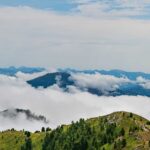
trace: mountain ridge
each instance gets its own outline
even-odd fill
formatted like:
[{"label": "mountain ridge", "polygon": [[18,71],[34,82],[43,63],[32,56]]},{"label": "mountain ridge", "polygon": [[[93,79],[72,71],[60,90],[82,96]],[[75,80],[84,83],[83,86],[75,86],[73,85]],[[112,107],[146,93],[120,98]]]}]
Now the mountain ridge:
[{"label": "mountain ridge", "polygon": [[[0,132],[0,144],[2,149],[6,150],[10,150],[10,146],[14,150],[19,150],[17,149],[26,150],[31,150],[26,147],[29,143],[33,150],[76,150],[74,149],[83,150],[123,150],[150,150],[150,121],[133,113],[120,111],[121,112],[116,112],[103,116],[91,118],[86,120],[82,119],[76,122],[73,122],[69,125],[62,125],[53,130],[47,129],[42,128],[41,132],[37,131],[34,133],[23,131],[15,131],[14,129]],[[21,147],[24,148],[25,149],[21,149]]]},{"label": "mountain ridge", "polygon": [[[128,81],[130,79],[132,78],[133,79],[128,82],[124,83],[117,86],[119,87],[114,90],[110,91],[104,93],[102,90],[97,87],[87,87],[86,90],[75,83],[77,82],[72,79],[72,74],[78,74],[78,72],[75,73],[63,72],[64,71],[60,72],[48,73],[44,75],[34,79],[27,81],[27,83],[36,88],[41,87],[45,88],[50,87],[56,84],[65,91],[68,92],[69,87],[72,86],[76,87],[78,89],[83,92],[87,92],[86,91],[92,94],[100,96],[120,96],[124,95],[135,96],[141,95],[139,96],[145,96],[150,97],[150,89],[145,88],[142,84],[137,81],[135,81],[135,77],[136,79],[139,77],[143,79],[144,80],[149,80],[150,76],[149,74],[143,75],[147,76],[147,78],[141,77],[143,76],[137,76],[141,74],[136,73],[132,75],[132,73],[127,72],[127,74],[128,76],[121,74],[121,73],[117,75],[108,72],[108,73],[103,71],[103,74],[101,74],[101,72],[98,73],[104,76],[106,75],[113,76],[119,79],[119,78],[123,78],[122,76],[125,76],[124,79],[127,77]],[[89,73],[84,73],[87,74],[92,75]],[[95,73],[97,73],[96,71]],[[129,76],[129,79],[128,78]],[[89,80],[90,82],[90,79]]]},{"label": "mountain ridge", "polygon": [[1,68],[0,69],[0,74],[4,75],[15,76],[17,72],[27,73],[32,74],[32,73],[36,73],[40,72],[45,71],[45,68],[37,67],[24,67],[26,66],[19,67],[9,66],[11,67]]}]

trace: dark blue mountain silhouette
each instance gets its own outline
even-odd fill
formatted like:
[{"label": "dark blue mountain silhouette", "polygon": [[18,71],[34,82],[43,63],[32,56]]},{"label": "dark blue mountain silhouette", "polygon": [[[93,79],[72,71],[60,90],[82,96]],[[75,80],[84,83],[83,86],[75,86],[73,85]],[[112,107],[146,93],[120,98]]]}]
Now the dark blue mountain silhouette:
[{"label": "dark blue mountain silhouette", "polygon": [[74,85],[74,82],[70,80],[71,75],[69,73],[61,72],[58,72],[54,73],[49,73],[45,75],[32,80],[26,82],[28,83],[34,87],[36,88],[41,87],[48,88],[46,87],[53,86],[55,84],[59,84],[60,87],[65,89],[65,87],[66,89],[68,85]]},{"label": "dark blue mountain silhouette", "polygon": [[129,72],[121,70],[116,70],[118,69],[114,70],[107,70],[109,71],[105,70],[96,70],[98,69],[94,70],[83,70],[67,69],[59,69],[60,72],[76,73],[81,73],[92,74],[99,73],[103,75],[111,75],[117,77],[126,77],[131,80],[136,80],[138,76],[139,77],[140,76],[146,79],[150,79],[150,75],[149,73],[139,72]]},{"label": "dark blue mountain silhouette", "polygon": [[44,68],[36,67],[17,67],[19,68],[13,67],[10,67],[6,68],[0,68],[0,74],[12,76],[16,76],[14,75],[18,72],[27,73],[31,74],[32,73],[36,73],[41,72],[45,70]]},{"label": "dark blue mountain silhouette", "polygon": [[[49,73],[45,75],[29,81],[26,82],[30,84],[30,85],[36,88],[41,87],[46,88],[52,86],[56,84],[65,91],[67,92],[68,90],[68,86],[75,86],[82,91],[86,91],[92,94],[94,94],[100,96],[104,95],[107,96],[116,96],[127,95],[138,96],[136,95],[146,96],[150,97],[150,89],[146,89],[137,83],[136,82],[132,83],[126,83],[119,86],[119,88],[114,91],[109,91],[106,93],[102,92],[100,89],[91,87],[86,88],[86,90],[82,88],[75,84],[75,80],[74,82],[71,78],[71,72],[73,73],[77,73],[77,71],[75,72],[74,70],[73,72],[69,70],[70,71],[62,72]],[[119,72],[118,70],[114,71],[98,71],[106,75],[112,75],[118,77],[126,76],[127,77],[131,80],[136,80],[137,77],[141,76],[144,78],[148,79],[150,78],[150,74],[132,72],[132,73],[123,71]],[[86,73],[90,74],[89,73],[87,70]],[[85,71],[83,72],[85,73]],[[96,72],[98,72],[97,70]],[[94,73],[93,71],[92,73]]]}]

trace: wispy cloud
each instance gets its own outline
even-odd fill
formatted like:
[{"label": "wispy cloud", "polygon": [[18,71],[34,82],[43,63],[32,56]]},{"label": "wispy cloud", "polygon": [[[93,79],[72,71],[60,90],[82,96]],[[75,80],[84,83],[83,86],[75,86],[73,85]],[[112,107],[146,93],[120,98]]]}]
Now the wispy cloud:
[{"label": "wispy cloud", "polygon": [[125,83],[128,83],[133,82],[126,78],[121,77],[123,78],[118,78],[113,76],[107,75],[102,75],[98,73],[97,73],[93,75],[87,74],[81,73],[83,74],[72,74],[71,80],[72,79],[74,81],[77,86],[84,89],[91,88],[97,89],[103,93],[103,94],[107,94],[107,92],[112,91],[114,91],[119,88],[119,86]]},{"label": "wispy cloud", "polygon": [[131,17],[135,17],[139,19],[144,19],[148,17],[150,18],[150,14],[149,16],[150,11],[149,10],[150,6],[150,2],[145,0],[144,1],[138,0],[110,0],[93,0],[95,1],[87,0],[72,0],[73,3],[77,4],[77,6],[75,9],[75,10],[80,12],[81,14],[94,17],[95,15],[95,17],[114,18],[121,18],[125,17],[129,18]]}]

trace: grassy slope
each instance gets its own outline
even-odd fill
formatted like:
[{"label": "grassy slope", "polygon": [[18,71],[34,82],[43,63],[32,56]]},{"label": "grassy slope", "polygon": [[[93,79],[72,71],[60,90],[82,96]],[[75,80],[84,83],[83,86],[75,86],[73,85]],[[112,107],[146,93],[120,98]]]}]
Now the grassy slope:
[{"label": "grassy slope", "polygon": [[[21,146],[25,143],[25,137],[26,137],[23,131],[3,131],[5,132],[1,132],[0,135],[0,150],[20,150]],[[32,133],[31,135],[33,150],[41,150],[42,145],[44,137],[45,137],[45,133]]]},{"label": "grassy slope", "polygon": [[[119,137],[115,139],[116,142],[120,138],[125,138],[127,142],[127,144],[125,148],[122,149],[127,150],[133,150],[137,148],[139,148],[139,150],[148,150],[150,149],[149,145],[150,137],[150,125],[148,125],[148,121],[145,119],[137,115],[131,115],[130,113],[122,112],[118,112],[102,117],[88,119],[86,122],[90,127],[96,131],[95,134],[97,134],[96,136],[102,131],[100,128],[100,124],[105,120],[107,120],[106,124],[107,123],[116,123],[117,127],[116,126],[115,132],[119,131],[123,127],[125,131],[125,135],[123,137]],[[6,131],[0,133],[0,150],[20,150],[21,145],[23,145],[25,140],[25,135],[23,131]],[[31,136],[33,148],[33,150],[41,150],[41,148],[45,134],[46,133],[32,133]],[[63,126],[63,131],[62,131],[65,135],[69,134],[69,129],[72,125],[66,125],[68,126]],[[102,146],[107,150],[115,149],[113,148],[114,144],[113,143],[111,144],[106,144]],[[130,127],[131,128],[134,127],[139,128],[134,131],[129,131]],[[89,142],[90,144],[90,140],[89,138]],[[57,131],[58,130],[54,131],[57,132]]]},{"label": "grassy slope", "polygon": [[[150,128],[149,121],[137,115],[131,114],[133,113],[121,112],[116,112],[118,113],[113,113],[109,115],[101,117],[89,119],[85,121],[80,121],[71,125],[67,126],[62,126],[58,128],[51,133],[47,139],[50,143],[46,146],[45,150],[53,149],[54,150],[64,150],[68,149],[69,150],[76,149],[75,146],[81,147],[77,149],[82,149],[81,142],[83,137],[85,139],[88,144],[88,148],[85,149],[90,150],[104,150],[102,149],[109,150],[132,150],[136,149],[143,150],[150,150]],[[122,142],[125,138],[127,144],[123,148],[122,146]],[[125,132],[124,136],[123,134],[120,135],[122,128]],[[112,139],[111,137],[111,142],[106,142],[110,140],[110,136],[114,138]],[[117,143],[117,148],[114,147],[115,143]],[[111,126],[115,123],[116,127]],[[95,140],[97,144],[93,145],[95,142]],[[110,128],[112,130],[109,132]],[[104,144],[100,144],[102,143],[102,140]],[[96,148],[94,146],[98,145]],[[49,145],[53,145],[52,147]],[[107,140],[103,140],[106,139],[107,137]],[[109,133],[111,132],[112,134]]]},{"label": "grassy slope", "polygon": [[[123,149],[128,150],[132,150],[138,148],[141,150],[150,150],[149,144],[150,138],[150,125],[148,125],[149,121],[144,118],[143,118],[140,116],[133,114],[132,118],[131,115],[130,117],[131,113],[123,112],[116,112],[109,115],[103,117],[95,118],[87,120],[87,122],[93,126],[93,125],[97,128],[98,128],[99,122],[99,120],[103,119],[107,119],[109,121],[107,122],[114,123],[114,121],[117,125],[117,128],[124,128],[125,130],[125,134],[124,136],[127,141],[127,146]],[[106,144],[104,147],[109,150],[112,149],[113,149],[113,145],[111,144]],[[137,127],[138,129],[134,131],[128,131],[133,127]],[[118,140],[117,138],[116,140]]]}]

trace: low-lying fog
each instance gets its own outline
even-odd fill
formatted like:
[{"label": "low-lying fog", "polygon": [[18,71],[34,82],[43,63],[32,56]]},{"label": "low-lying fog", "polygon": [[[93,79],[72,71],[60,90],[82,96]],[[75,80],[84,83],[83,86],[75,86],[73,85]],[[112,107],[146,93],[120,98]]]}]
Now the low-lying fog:
[{"label": "low-lying fog", "polygon": [[[82,118],[87,118],[99,116],[111,113],[115,111],[126,111],[135,113],[140,115],[150,120],[150,98],[141,96],[130,96],[108,97],[104,96],[98,97],[100,96],[93,95],[87,92],[82,92],[78,90],[74,87],[70,87],[70,92],[65,92],[56,85],[52,87],[45,89],[42,88],[36,89],[27,84],[25,80],[31,79],[38,76],[37,74],[32,75],[19,73],[14,77],[0,75],[0,110],[2,111],[8,109],[16,108],[23,109],[29,109],[34,113],[38,115],[43,115],[49,120],[49,124],[45,124],[41,122],[29,120],[23,115],[19,115],[19,118],[11,119],[0,116],[0,130],[11,129],[9,128],[14,128],[18,130],[24,129],[33,131],[41,129],[42,126],[54,128],[58,126],[58,125],[71,123],[71,121],[76,121]],[[114,80],[114,77],[110,78],[107,77],[107,79],[102,78],[103,80],[102,84],[106,91],[108,85],[113,85],[115,88],[119,82],[128,82],[128,79]],[[96,86],[100,87],[96,81],[88,83],[90,84],[96,84]],[[86,79],[82,79],[85,77],[80,75],[79,77],[86,83]],[[98,83],[101,84],[99,77],[98,79]],[[108,81],[105,83],[104,81]],[[86,84],[82,84],[83,86]]]}]

